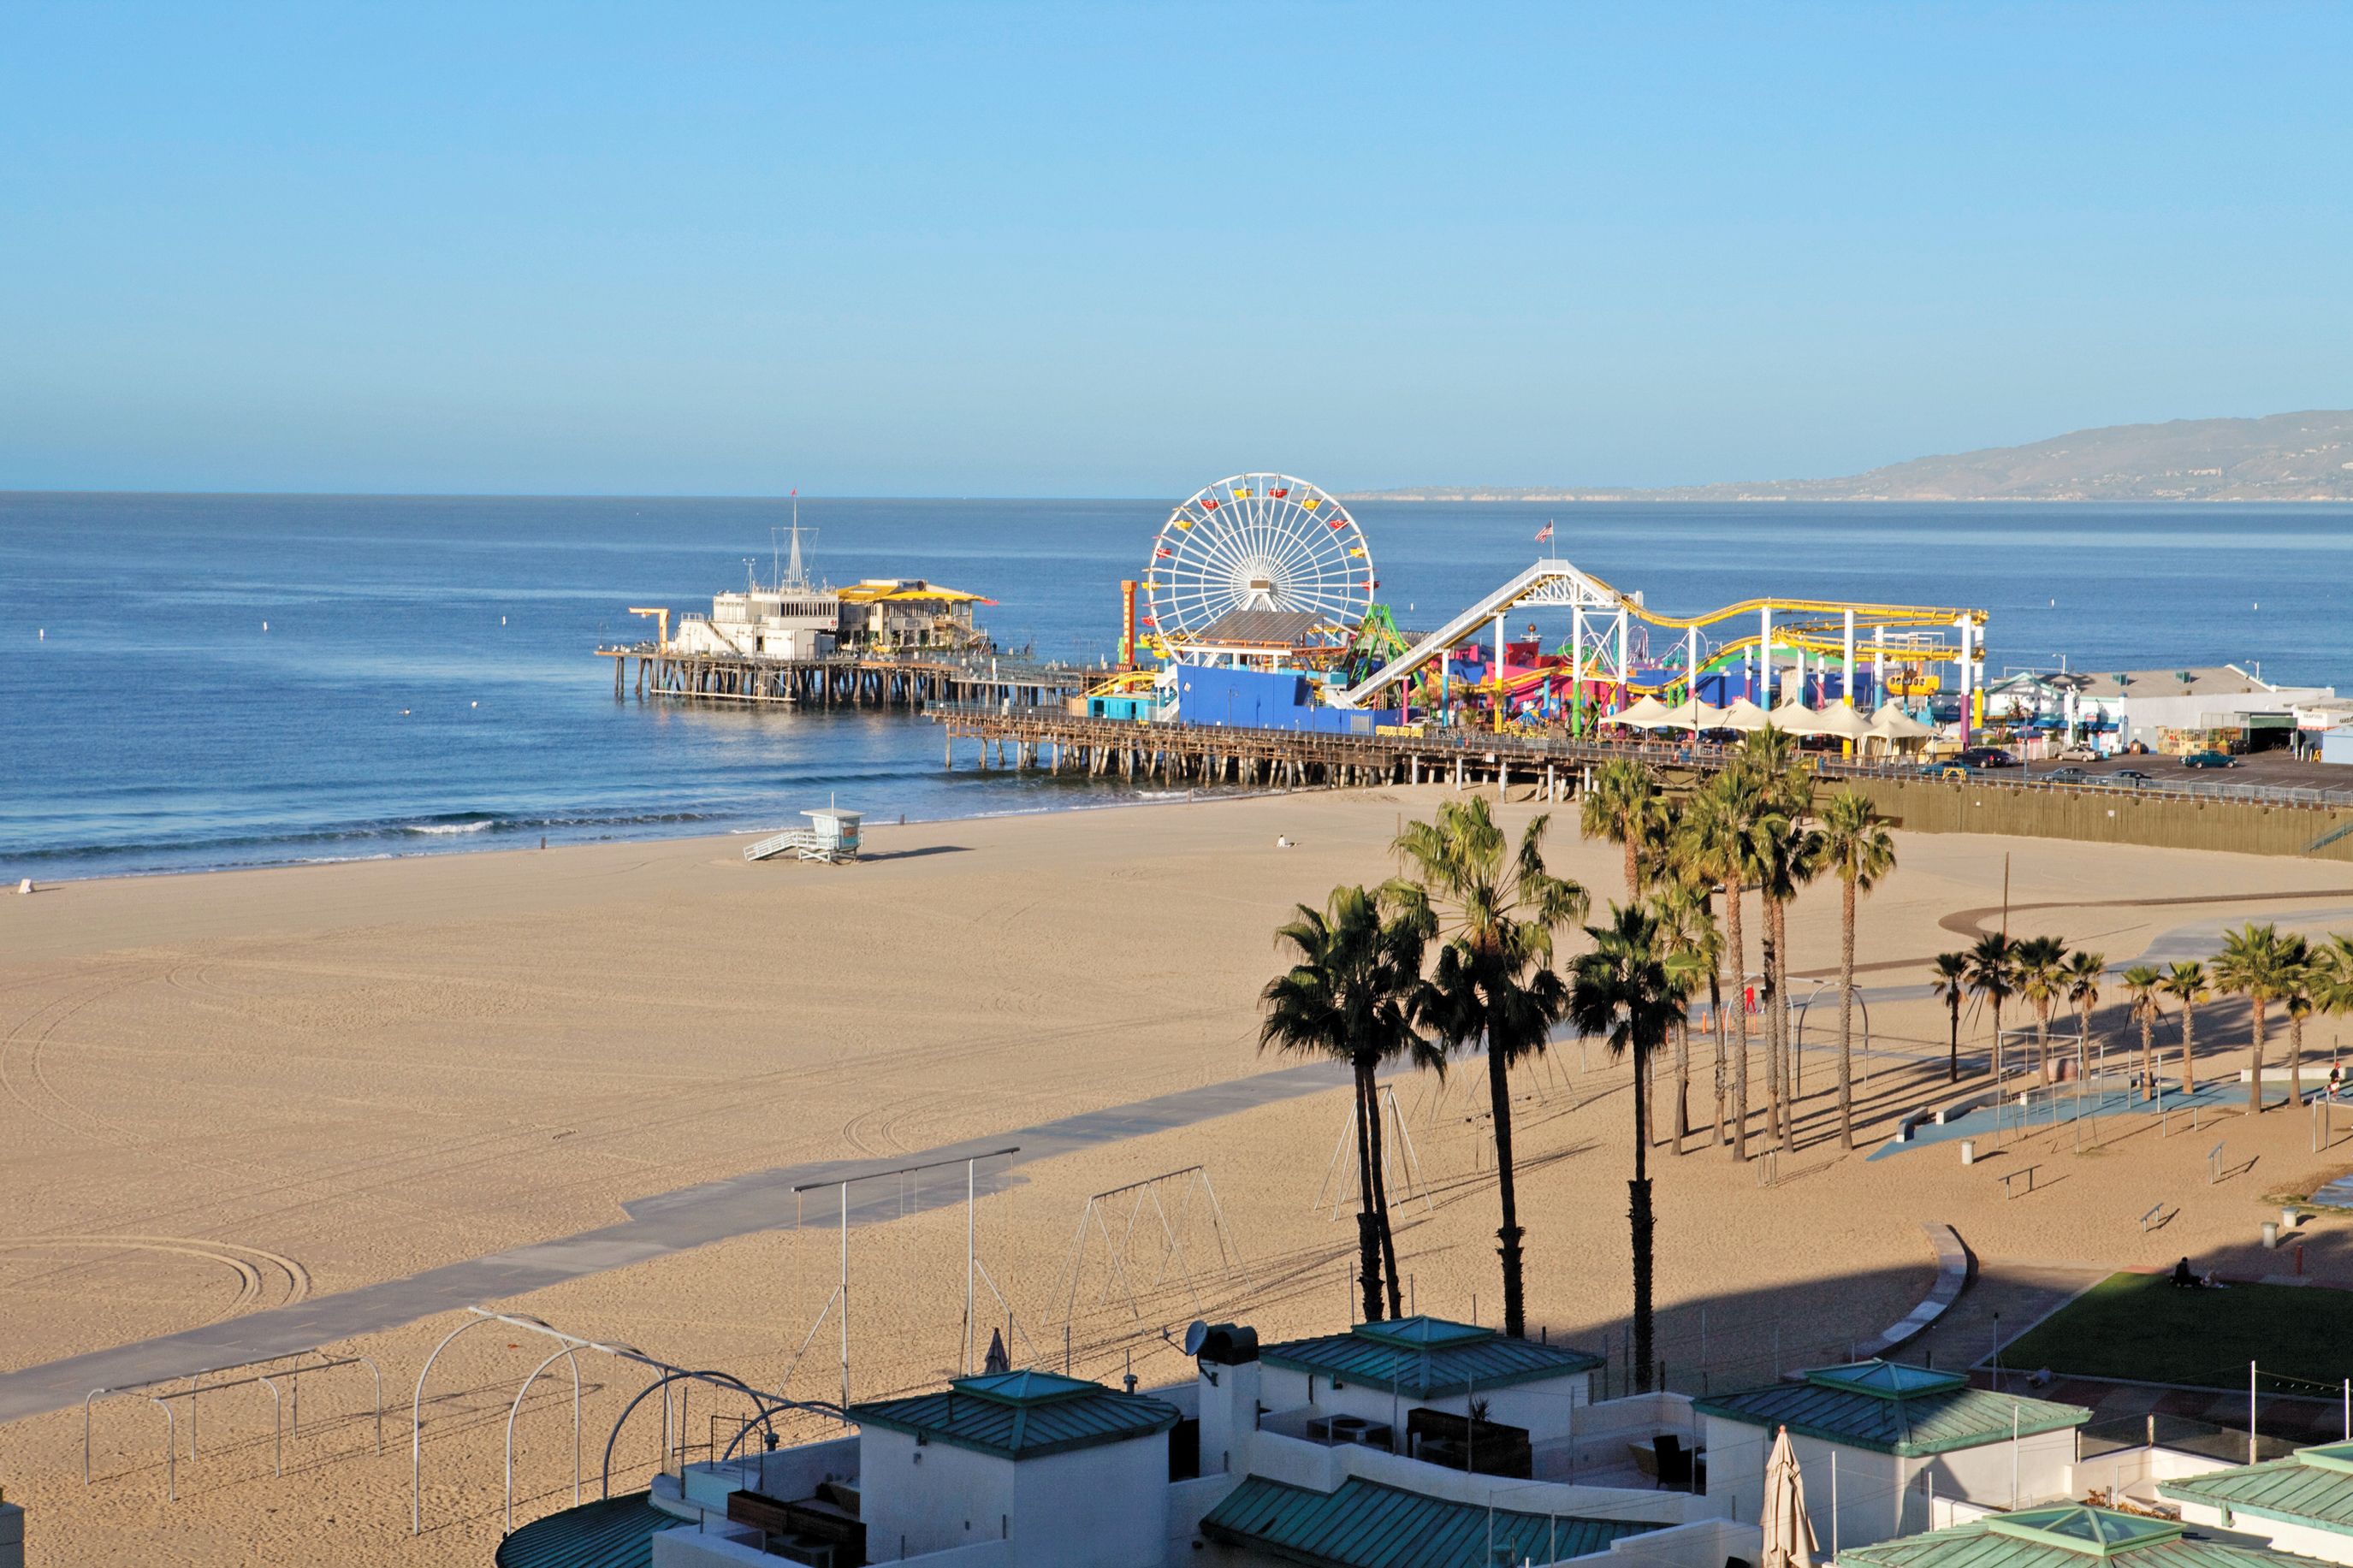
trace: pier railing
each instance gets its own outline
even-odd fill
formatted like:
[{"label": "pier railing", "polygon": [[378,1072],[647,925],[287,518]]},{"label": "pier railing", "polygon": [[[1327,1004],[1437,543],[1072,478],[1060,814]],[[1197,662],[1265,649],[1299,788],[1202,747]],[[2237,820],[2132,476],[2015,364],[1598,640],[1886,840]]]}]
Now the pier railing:
[{"label": "pier railing", "polygon": [[[1089,718],[1071,714],[1060,705],[937,700],[926,706],[926,714],[963,728],[983,727],[1009,738],[1097,740],[1107,745],[1151,746],[1157,736],[1192,742],[1220,735],[1260,747],[1294,742],[1325,752],[1355,750],[1369,761],[1403,752],[1461,754],[1466,760],[1521,766],[1594,763],[1630,757],[1667,769],[1710,773],[1724,767],[1738,748],[1713,743],[1651,739],[1601,740],[1486,732],[1464,728],[1422,727],[1366,734],[1172,721]],[[2286,786],[2184,778],[2129,780],[2091,775],[2080,780],[2054,780],[2022,769],[1969,770],[1957,782],[1969,787],[2074,798],[2179,799],[2335,810],[2353,808],[2353,789]],[[1826,752],[1800,752],[1824,779],[1941,780],[1955,764],[1895,758],[1843,758]]]}]

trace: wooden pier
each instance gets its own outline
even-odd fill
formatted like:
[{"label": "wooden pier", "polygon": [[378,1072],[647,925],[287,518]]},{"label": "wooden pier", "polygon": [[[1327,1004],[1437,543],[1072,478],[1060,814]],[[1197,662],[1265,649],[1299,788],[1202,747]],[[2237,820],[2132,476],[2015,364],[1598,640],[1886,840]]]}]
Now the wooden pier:
[{"label": "wooden pier", "polygon": [[940,703],[1036,708],[1059,705],[1106,679],[1106,671],[1083,666],[1048,664],[1001,656],[936,653],[911,649],[891,654],[843,654],[811,659],[689,653],[647,642],[596,650],[615,662],[615,697],[626,696],[633,682],[638,697],[816,708],[896,708],[917,711]]},{"label": "wooden pier", "polygon": [[[1352,787],[1444,783],[1460,787],[1526,785],[1546,800],[1569,799],[1587,763],[1629,754],[1634,748],[1485,735],[1472,731],[1351,735],[1091,719],[1039,708],[991,710],[976,705],[935,709],[944,731],[944,764],[954,768],[959,741],[974,742],[977,765],[1164,784],[1277,787]],[[1668,772],[1708,770],[1662,746],[1651,759]]]}]

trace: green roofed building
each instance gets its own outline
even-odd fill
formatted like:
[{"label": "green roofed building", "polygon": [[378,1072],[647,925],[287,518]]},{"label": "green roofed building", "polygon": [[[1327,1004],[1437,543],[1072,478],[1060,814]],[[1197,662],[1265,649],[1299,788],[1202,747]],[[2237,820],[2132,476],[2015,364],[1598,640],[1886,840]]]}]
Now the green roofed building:
[{"label": "green roofed building", "polygon": [[1241,1482],[1202,1520],[1198,1531],[1207,1540],[1314,1568],[1489,1568],[1497,1563],[1548,1563],[1607,1551],[1615,1540],[1666,1527],[1653,1521],[1593,1519],[1514,1511],[1435,1497],[1352,1476],[1329,1493],[1253,1475]]},{"label": "green roofed building", "polygon": [[1356,1324],[1350,1331],[1275,1343],[1261,1350],[1261,1399],[1270,1412],[1350,1416],[1403,1432],[1417,1407],[1465,1415],[1473,1398],[1484,1402],[1490,1420],[1525,1428],[1535,1445],[1567,1440],[1573,1410],[1592,1402],[1592,1373],[1604,1363],[1601,1357],[1569,1347],[1509,1338],[1492,1329],[1426,1316]]},{"label": "green roofed building", "polygon": [[1994,1515],[1954,1527],[1859,1547],[1842,1547],[1836,1559],[1839,1568],[2312,1568],[2309,1561],[2285,1552],[2214,1539],[2195,1528],[2168,1521],[2073,1503]]},{"label": "green roofed building", "polygon": [[860,1487],[869,1559],[878,1563],[1004,1540],[1008,1564],[1094,1562],[1118,1568],[1154,1568],[1164,1560],[1169,1476],[1168,1435],[1182,1415],[1173,1404],[1042,1371],[1017,1371],[954,1380],[944,1390],[850,1406],[849,1416],[859,1425]]},{"label": "green roofed building", "polygon": [[[1864,1544],[1926,1528],[1936,1498],[2004,1509],[2065,1497],[2072,1489],[2076,1430],[2092,1414],[2083,1407],[1974,1388],[1961,1373],[1874,1360],[1810,1371],[1797,1379],[1694,1402],[1704,1423],[1709,1495],[1729,1494],[1734,1517],[1751,1523],[1758,1518],[1765,1465],[1775,1434],[1786,1427],[1805,1479],[1808,1503],[1823,1543]],[[1830,1517],[1834,1472],[1838,1500],[1835,1530]]]},{"label": "green roofed building", "polygon": [[2353,1564],[2353,1443],[2343,1442],[2300,1449],[2286,1458],[2159,1482],[2158,1494],[2179,1507],[2186,1522],[2232,1530],[2268,1540],[2274,1549],[2342,1564]]}]

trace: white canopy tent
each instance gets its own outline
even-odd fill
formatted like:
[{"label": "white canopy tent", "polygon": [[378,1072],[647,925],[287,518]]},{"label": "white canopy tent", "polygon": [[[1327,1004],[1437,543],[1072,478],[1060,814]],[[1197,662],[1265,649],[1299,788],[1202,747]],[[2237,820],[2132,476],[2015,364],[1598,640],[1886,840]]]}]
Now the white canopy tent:
[{"label": "white canopy tent", "polygon": [[1850,741],[1859,741],[1873,733],[1871,724],[1851,707],[1840,703],[1826,707],[1816,717],[1816,733]]},{"label": "white canopy tent", "polygon": [[1698,700],[1688,700],[1667,710],[1672,727],[1698,731],[1724,728],[1726,710]]},{"label": "white canopy tent", "polygon": [[1787,733],[1799,736],[1810,736],[1823,733],[1821,727],[1821,715],[1793,698],[1776,706],[1767,716],[1771,726]]},{"label": "white canopy tent", "polygon": [[1873,715],[1869,727],[1871,734],[1892,741],[1924,740],[1934,736],[1938,732],[1936,727],[1915,719],[1892,700],[1882,705]]},{"label": "white canopy tent", "polygon": [[1631,705],[1608,717],[1604,721],[1645,730],[1667,726],[1674,722],[1672,710],[1654,696],[1645,695]]},{"label": "white canopy tent", "polygon": [[1724,710],[1720,727],[1740,731],[1760,731],[1767,727],[1771,721],[1766,711],[1746,697],[1740,697]]}]

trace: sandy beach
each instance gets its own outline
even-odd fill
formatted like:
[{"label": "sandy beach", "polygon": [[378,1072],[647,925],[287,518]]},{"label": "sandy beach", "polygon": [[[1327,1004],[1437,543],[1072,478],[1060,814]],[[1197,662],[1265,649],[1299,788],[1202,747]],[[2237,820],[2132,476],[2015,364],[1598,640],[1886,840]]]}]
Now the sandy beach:
[{"label": "sandy beach", "polygon": [[[1436,789],[1317,795],[870,828],[871,860],[853,868],[744,864],[737,838],[638,843],[64,885],[0,900],[0,1167],[12,1199],[0,1247],[0,1373],[615,1225],[630,1201],[776,1167],[831,1160],[890,1166],[920,1151],[1261,1073],[1255,994],[1278,964],[1271,933],[1295,902],[1390,874],[1390,837],[1444,796]],[[2288,1267],[2253,1244],[2266,1194],[2309,1189],[2353,1163],[2353,1141],[2316,1154],[2305,1115],[2207,1116],[2199,1135],[2119,1117],[2083,1150],[2063,1128],[1969,1168],[1944,1143],[1868,1162],[1903,1114],[1944,1100],[1945,1011],[1925,995],[1926,959],[2000,921],[2007,855],[2012,933],[2047,931],[2122,961],[2252,917],[2313,931],[2353,928],[2353,877],[2318,861],[1899,833],[1900,870],[1867,904],[1857,953],[1874,1000],[1863,1148],[1837,1150],[1825,1053],[1808,1052],[1799,1147],[1763,1180],[1702,1137],[1656,1153],[1662,1352],[1676,1385],[1726,1387],[1872,1337],[1920,1299],[1934,1271],[1924,1223],[1953,1225],[1985,1272],[2162,1267],[2184,1253],[2241,1275]],[[167,1504],[158,1410],[134,1398],[100,1404],[86,1489],[77,1409],[0,1426],[0,1487],[29,1509],[33,1563],[486,1563],[499,1535],[507,1403],[544,1351],[498,1330],[469,1335],[436,1370],[426,1401],[424,1536],[409,1537],[409,1396],[426,1352],[459,1320],[447,1312],[334,1345],[385,1371],[385,1452],[377,1457],[362,1379],[305,1381],[302,1428],[273,1477],[269,1398],[255,1388],[216,1395]],[[1098,1375],[1167,1382],[1189,1368],[1159,1335],[1198,1315],[1247,1316],[1270,1339],[1343,1325],[1351,1228],[1319,1192],[1345,1119],[1345,1095],[1325,1090],[1033,1163],[976,1207],[982,1257],[1014,1309],[1018,1357]],[[540,1289],[500,1306],[803,1397],[839,1393],[833,1323],[797,1357],[837,1280],[839,1232],[782,1210],[769,1229]],[[1534,1329],[1623,1357],[1630,1075],[1573,1045],[1524,1075],[1517,1110]],[[1498,1304],[1482,1070],[1394,1080],[1418,1163],[1398,1244],[1420,1310],[1493,1321]],[[964,1298],[964,1208],[954,1202],[853,1230],[852,1394],[860,1399],[931,1384],[956,1369]],[[1139,1241],[1125,1280],[1072,1241],[1091,1194],[1196,1164],[1208,1173],[1225,1225],[1185,1210],[1183,1264]],[[537,1384],[517,1426],[517,1521],[571,1501],[570,1383]],[[612,1423],[644,1373],[593,1356],[581,1364],[587,1496]],[[1838,897],[1823,887],[1792,911],[1793,967],[1821,973],[1837,961]],[[1620,891],[1620,857],[1558,817],[1552,860],[1605,899]],[[2246,1056],[2241,1008],[2221,1001],[2200,1011],[2201,1075],[2235,1077]],[[651,1404],[620,1438],[614,1485],[643,1486],[659,1441]],[[2306,1271],[2353,1287],[2342,1222],[2311,1221]],[[2307,1079],[2326,1071],[2335,1025],[2307,1030]],[[2035,1193],[2006,1198],[1998,1174],[2039,1164]],[[2131,1034],[2112,994],[2096,1026],[2117,1046]],[[2210,1185],[2207,1152],[2220,1139],[2234,1173]],[[2154,1234],[2136,1223],[2158,1201],[2180,1212]],[[723,1400],[688,1413],[696,1443]]]}]

